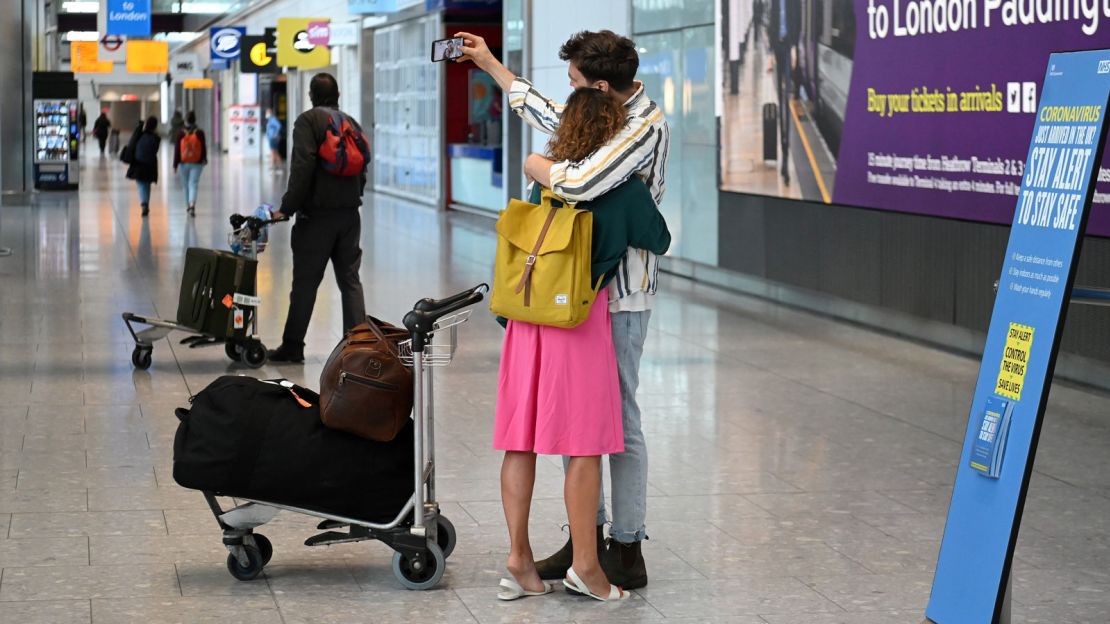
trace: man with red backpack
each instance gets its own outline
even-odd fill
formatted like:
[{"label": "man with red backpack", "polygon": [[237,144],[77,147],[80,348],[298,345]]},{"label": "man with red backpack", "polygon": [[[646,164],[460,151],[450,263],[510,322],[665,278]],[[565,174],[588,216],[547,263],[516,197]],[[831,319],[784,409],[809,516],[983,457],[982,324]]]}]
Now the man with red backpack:
[{"label": "man with red backpack", "polygon": [[359,210],[365,185],[365,170],[370,158],[369,141],[357,122],[338,108],[339,91],[336,79],[328,73],[318,73],[310,81],[309,94],[313,108],[301,114],[293,124],[293,141],[288,185],[276,218],[286,215],[297,215],[291,237],[293,256],[293,279],[289,308],[281,345],[269,353],[269,360],[276,362],[304,362],[304,341],[314,306],[318,288],[330,259],[341,294],[344,331],[365,320],[365,301],[359,274],[362,252],[359,244],[361,233]]},{"label": "man with red backpack", "polygon": [[188,214],[194,216],[200,176],[207,161],[206,139],[204,132],[197,127],[195,111],[189,111],[186,117],[184,127],[175,143],[173,168],[175,173],[180,169],[183,174]]}]

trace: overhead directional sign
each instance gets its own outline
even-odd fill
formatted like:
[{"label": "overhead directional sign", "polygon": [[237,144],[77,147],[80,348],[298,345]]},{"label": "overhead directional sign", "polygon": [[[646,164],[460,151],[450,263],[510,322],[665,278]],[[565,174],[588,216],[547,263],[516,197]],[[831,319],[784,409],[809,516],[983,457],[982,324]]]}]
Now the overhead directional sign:
[{"label": "overhead directional sign", "polygon": [[152,31],[151,6],[151,0],[106,0],[101,6],[98,18],[98,25],[102,34],[112,35],[150,36]]},{"label": "overhead directional sign", "polygon": [[245,33],[245,27],[223,26],[219,26],[210,28],[210,35],[209,39],[211,56],[212,60],[231,61],[240,58],[241,46],[241,40]]}]

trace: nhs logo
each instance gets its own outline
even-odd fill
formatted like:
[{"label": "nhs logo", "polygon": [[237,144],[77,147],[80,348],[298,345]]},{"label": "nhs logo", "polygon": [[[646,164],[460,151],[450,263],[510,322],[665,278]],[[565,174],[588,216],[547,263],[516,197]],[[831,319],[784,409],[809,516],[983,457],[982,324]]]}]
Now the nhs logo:
[{"label": "nhs logo", "polygon": [[1098,64],[1097,74],[1106,74],[1110,73],[1110,60],[1101,60]]}]

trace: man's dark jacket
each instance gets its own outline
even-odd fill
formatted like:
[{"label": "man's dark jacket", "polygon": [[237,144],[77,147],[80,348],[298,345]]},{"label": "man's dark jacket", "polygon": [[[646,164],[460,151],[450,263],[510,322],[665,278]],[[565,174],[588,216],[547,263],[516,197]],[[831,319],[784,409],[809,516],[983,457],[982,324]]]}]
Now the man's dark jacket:
[{"label": "man's dark jacket", "polygon": [[[347,177],[334,176],[325,172],[318,162],[318,148],[323,143],[330,120],[330,113],[336,111],[335,107],[317,106],[301,114],[295,121],[293,129],[293,147],[290,162],[290,175],[287,189],[282,199],[280,211],[288,216],[298,212],[308,215],[335,210],[351,210],[360,208],[366,179],[365,174]],[[358,131],[363,131],[353,118],[347,117]]]}]

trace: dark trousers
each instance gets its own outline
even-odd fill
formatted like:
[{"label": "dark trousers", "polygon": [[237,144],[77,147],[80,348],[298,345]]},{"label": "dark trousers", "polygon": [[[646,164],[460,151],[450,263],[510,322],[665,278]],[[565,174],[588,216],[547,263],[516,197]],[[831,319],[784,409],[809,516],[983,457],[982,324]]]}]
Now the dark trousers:
[{"label": "dark trousers", "polygon": [[775,66],[780,134],[781,154],[780,158],[781,166],[781,172],[784,177],[788,175],[791,112],[789,107],[792,92],[791,79],[792,75],[791,60],[791,46],[776,42],[773,46],[775,57]]},{"label": "dark trousers", "polygon": [[358,209],[317,212],[308,218],[299,214],[292,229],[291,242],[293,254],[293,278],[289,310],[281,344],[291,347],[302,347],[316,299],[318,289],[330,259],[341,295],[344,331],[366,320],[363,288],[358,275],[362,253],[359,245],[361,230]]},{"label": "dark trousers", "polygon": [[99,146],[100,154],[105,154],[105,148],[107,140],[107,136],[96,136]]}]

